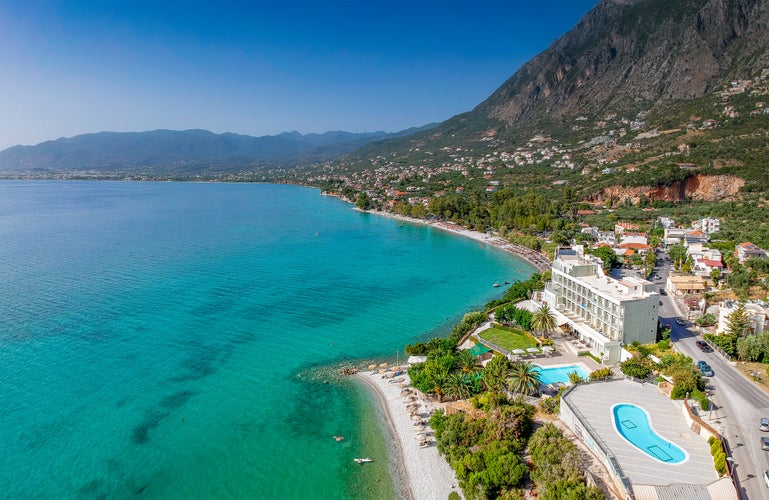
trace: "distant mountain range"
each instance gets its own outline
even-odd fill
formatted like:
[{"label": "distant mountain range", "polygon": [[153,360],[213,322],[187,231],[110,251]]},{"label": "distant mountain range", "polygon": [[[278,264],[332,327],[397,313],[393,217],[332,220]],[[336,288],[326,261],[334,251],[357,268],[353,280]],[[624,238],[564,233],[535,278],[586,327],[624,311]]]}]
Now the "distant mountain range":
[{"label": "distant mountain range", "polygon": [[567,33],[519,69],[490,96],[471,111],[456,116],[440,124],[405,130],[396,134],[331,132],[305,135],[293,132],[273,136],[255,137],[233,134],[216,134],[201,130],[89,134],[27,146],[16,146],[0,152],[0,171],[62,171],[66,170],[131,171],[143,170],[210,173],[302,165],[344,157],[344,164],[354,168],[369,168],[386,155],[390,164],[408,165],[446,162],[457,150],[468,156],[514,148],[535,134],[552,135],[562,141],[590,139],[573,135],[575,118],[595,123],[614,115],[633,117],[648,113],[663,112],[679,102],[679,112],[707,115],[713,108],[682,110],[681,105],[710,94],[733,79],[751,79],[769,70],[769,0],[603,0]]},{"label": "distant mountain range", "polygon": [[412,128],[396,133],[375,132],[367,133],[354,133],[339,131],[304,135],[294,131],[272,136],[255,137],[230,133],[217,134],[204,130],[187,130],[183,131],[161,130],[142,132],[102,132],[48,141],[32,146],[16,146],[0,151],[0,171],[100,171],[104,172],[150,170],[159,172],[230,171],[252,168],[290,166],[328,160],[377,140],[403,137],[436,125],[432,124],[419,128]]}]

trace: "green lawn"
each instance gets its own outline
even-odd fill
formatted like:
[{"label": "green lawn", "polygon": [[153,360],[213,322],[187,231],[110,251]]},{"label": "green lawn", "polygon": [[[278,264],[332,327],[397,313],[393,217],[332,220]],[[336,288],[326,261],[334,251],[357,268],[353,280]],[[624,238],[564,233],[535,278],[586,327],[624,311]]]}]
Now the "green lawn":
[{"label": "green lawn", "polygon": [[515,349],[519,348],[524,350],[531,347],[536,347],[538,344],[527,334],[520,330],[509,329],[501,326],[497,326],[482,332],[478,335],[483,339],[493,343],[511,352]]}]

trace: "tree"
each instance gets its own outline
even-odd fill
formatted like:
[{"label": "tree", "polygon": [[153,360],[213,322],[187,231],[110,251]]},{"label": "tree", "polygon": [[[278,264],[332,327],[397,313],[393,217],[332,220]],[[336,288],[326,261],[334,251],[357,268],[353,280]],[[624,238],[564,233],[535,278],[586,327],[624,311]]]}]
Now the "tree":
[{"label": "tree", "polygon": [[447,398],[456,400],[469,398],[471,394],[471,380],[465,375],[456,371],[448,376],[443,386],[443,393]]},{"label": "tree", "polygon": [[622,373],[630,377],[640,379],[645,379],[651,375],[654,370],[654,363],[648,358],[641,356],[633,356],[632,358],[620,363],[620,369]]},{"label": "tree", "polygon": [[482,372],[482,380],[488,391],[500,391],[504,386],[509,368],[510,368],[510,361],[503,356],[495,356],[487,363]]},{"label": "tree", "polygon": [[367,210],[371,208],[371,202],[368,196],[364,191],[357,196],[356,205],[359,209],[363,210]]},{"label": "tree", "polygon": [[727,329],[728,334],[736,337],[740,337],[745,335],[750,325],[750,320],[748,316],[743,303],[740,303],[735,311],[730,314],[728,318]]},{"label": "tree", "polygon": [[531,395],[538,392],[541,381],[540,373],[537,368],[533,363],[525,362],[519,362],[513,364],[508,374],[507,385],[510,390],[525,395]]},{"label": "tree", "polygon": [[687,256],[686,248],[682,245],[679,244],[671,246],[668,250],[668,253],[671,259],[675,264],[676,268],[680,270]]},{"label": "tree", "polygon": [[548,304],[544,304],[533,314],[531,322],[533,328],[540,333],[541,336],[545,336],[555,328],[556,324],[556,318]]},{"label": "tree", "polygon": [[718,268],[713,268],[710,273],[710,277],[714,280],[713,281],[714,286],[718,286],[718,284],[721,274],[721,270]]},{"label": "tree", "polygon": [[618,257],[612,248],[606,246],[602,246],[597,248],[590,251],[591,254],[597,256],[602,260],[604,269],[609,270],[616,265],[619,264],[619,259]]},{"label": "tree", "polygon": [[480,370],[481,366],[478,362],[477,358],[468,350],[460,350],[455,359],[456,363],[456,366],[460,369],[462,373],[467,374],[474,373]]}]

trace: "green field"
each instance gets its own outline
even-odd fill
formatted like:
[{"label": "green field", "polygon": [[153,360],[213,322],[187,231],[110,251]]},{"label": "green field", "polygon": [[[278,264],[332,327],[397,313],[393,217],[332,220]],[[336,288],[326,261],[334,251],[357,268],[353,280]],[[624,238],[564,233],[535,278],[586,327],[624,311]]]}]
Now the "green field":
[{"label": "green field", "polygon": [[512,329],[501,326],[496,326],[480,333],[479,337],[511,352],[515,349],[525,349],[538,346],[537,342],[528,334],[518,329]]}]

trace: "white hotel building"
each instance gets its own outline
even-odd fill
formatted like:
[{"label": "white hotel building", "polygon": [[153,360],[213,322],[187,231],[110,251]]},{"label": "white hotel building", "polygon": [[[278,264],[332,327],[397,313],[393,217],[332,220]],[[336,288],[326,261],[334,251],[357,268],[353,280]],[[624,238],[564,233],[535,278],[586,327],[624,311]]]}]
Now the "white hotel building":
[{"label": "white hotel building", "polygon": [[657,329],[659,296],[655,285],[647,280],[629,277],[617,281],[604,273],[601,260],[593,256],[584,254],[581,245],[570,248],[557,248],[552,268],[552,277],[540,297],[553,308],[559,325],[568,325],[569,330],[596,355],[603,358],[609,365],[620,361],[622,346],[637,341],[642,344],[655,342]]}]

